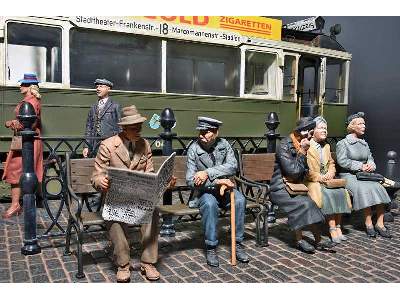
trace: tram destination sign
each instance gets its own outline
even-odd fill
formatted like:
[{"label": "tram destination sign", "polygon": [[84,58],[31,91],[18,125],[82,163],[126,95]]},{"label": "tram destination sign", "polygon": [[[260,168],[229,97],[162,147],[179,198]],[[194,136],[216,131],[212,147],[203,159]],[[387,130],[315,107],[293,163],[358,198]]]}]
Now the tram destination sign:
[{"label": "tram destination sign", "polygon": [[263,17],[225,16],[150,16],[120,17],[82,16],[74,16],[69,19],[74,26],[89,28],[130,33],[196,41],[237,46],[243,43],[250,37],[255,37],[276,40],[281,40],[281,31],[282,21]]}]

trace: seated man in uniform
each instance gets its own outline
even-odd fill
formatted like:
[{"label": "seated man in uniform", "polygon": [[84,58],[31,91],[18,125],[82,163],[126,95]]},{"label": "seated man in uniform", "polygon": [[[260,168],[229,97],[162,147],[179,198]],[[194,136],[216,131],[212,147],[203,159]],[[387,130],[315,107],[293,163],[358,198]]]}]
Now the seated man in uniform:
[{"label": "seated man in uniform", "polygon": [[[227,178],[235,175],[237,168],[237,162],[232,148],[226,140],[218,137],[218,130],[222,122],[208,117],[198,117],[198,125],[196,129],[199,130],[198,139],[189,147],[187,157],[187,167],[186,180],[188,185],[195,189],[195,199],[190,204],[193,208],[193,203],[199,207],[202,218],[203,227],[205,234],[206,254],[207,264],[214,267],[219,267],[219,262],[216,250],[218,243],[217,235],[218,207],[228,208],[230,203],[226,196],[220,196],[219,189],[221,185],[225,185],[229,188],[234,188],[234,184]],[[237,190],[233,189],[235,197],[236,221],[236,256],[238,261],[245,263],[250,262],[242,244],[244,234],[245,200],[244,196]]]},{"label": "seated man in uniform", "polygon": [[[109,180],[106,174],[106,169],[108,166],[112,167],[123,168],[145,172],[153,172],[152,152],[148,141],[140,137],[142,124],[147,119],[140,115],[135,106],[133,106],[123,108],[123,115],[118,125],[122,126],[123,131],[101,142],[95,161],[95,169],[92,176],[92,183],[95,188],[103,193],[107,191],[112,183]],[[143,252],[141,258],[141,270],[148,280],[158,280],[160,275],[154,265],[157,261],[158,255],[158,229],[159,213],[155,208],[151,223],[147,224],[141,225],[141,231]],[[128,225],[123,223],[111,221],[107,221],[106,225],[114,250],[115,261],[118,267],[117,276],[117,282],[128,282],[130,279],[130,250],[126,235],[128,229]]]}]

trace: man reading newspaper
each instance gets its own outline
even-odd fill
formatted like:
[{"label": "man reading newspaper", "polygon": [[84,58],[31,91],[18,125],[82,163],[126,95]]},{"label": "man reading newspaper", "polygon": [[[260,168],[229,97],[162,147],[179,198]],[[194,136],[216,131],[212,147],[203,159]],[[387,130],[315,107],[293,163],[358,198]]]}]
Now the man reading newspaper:
[{"label": "man reading newspaper", "polygon": [[[100,145],[95,161],[95,169],[92,176],[92,183],[94,187],[104,193],[109,189],[112,184],[106,173],[107,167],[125,168],[127,169],[145,172],[154,172],[152,157],[152,153],[149,142],[141,137],[140,133],[142,128],[142,123],[147,119],[141,116],[134,105],[127,107],[123,108],[122,118],[118,124],[123,128],[122,132],[103,141]],[[157,261],[158,257],[158,231],[159,213],[155,208],[150,224],[141,225],[141,231],[143,251],[141,258],[141,272],[145,275],[148,280],[158,280],[160,275],[154,265]],[[112,243],[114,247],[114,254],[118,268],[117,277],[117,282],[128,282],[130,279],[130,251],[127,236],[128,225],[124,223],[113,221],[107,221],[106,226]]]}]

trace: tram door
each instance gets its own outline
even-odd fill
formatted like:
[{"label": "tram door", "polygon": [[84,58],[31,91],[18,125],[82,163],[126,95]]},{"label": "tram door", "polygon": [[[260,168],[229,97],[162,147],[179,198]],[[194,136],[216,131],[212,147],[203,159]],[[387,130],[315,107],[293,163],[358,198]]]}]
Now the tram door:
[{"label": "tram door", "polygon": [[298,81],[297,97],[298,95],[298,117],[314,117],[322,112],[323,99],[325,94],[325,87],[324,89],[326,62],[325,58],[304,55],[299,58]]}]

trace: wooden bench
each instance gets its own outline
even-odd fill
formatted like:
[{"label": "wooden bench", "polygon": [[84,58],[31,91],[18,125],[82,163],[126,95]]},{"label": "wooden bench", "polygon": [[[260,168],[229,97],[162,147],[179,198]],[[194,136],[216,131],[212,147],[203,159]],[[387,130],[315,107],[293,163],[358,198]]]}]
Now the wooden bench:
[{"label": "wooden bench", "polygon": [[269,183],[273,175],[275,160],[275,153],[267,153],[265,154],[245,154],[237,155],[239,166],[239,174],[236,180],[238,188],[251,204],[260,208],[256,218],[256,244],[259,246],[268,246],[268,228],[267,215],[271,208],[271,203],[269,198],[270,190]]},{"label": "wooden bench", "polygon": [[66,242],[64,255],[71,255],[70,246],[70,242],[72,233],[72,229],[74,229],[76,234],[78,266],[77,278],[84,278],[82,256],[83,235],[88,227],[95,225],[103,226],[105,222],[102,217],[99,209],[95,211],[91,211],[90,206],[86,205],[89,209],[89,211],[83,211],[84,205],[87,203],[89,196],[94,195],[99,193],[92,187],[91,178],[94,167],[94,158],[80,159],[70,159],[68,152],[66,155],[66,180],[68,192],[66,199],[66,206],[69,213],[68,223],[66,233]]},{"label": "wooden bench", "polygon": [[[83,272],[82,254],[83,235],[89,227],[94,225],[101,226],[103,230],[105,222],[101,216],[100,205],[94,212],[88,202],[89,197],[98,194],[90,182],[94,166],[94,158],[82,159],[72,159],[67,153],[66,158],[66,180],[68,192],[66,199],[66,204],[69,214],[69,218],[66,233],[66,242],[64,255],[71,255],[70,246],[72,230],[75,230],[77,246],[78,271],[75,277],[80,278],[86,277]],[[269,185],[259,181],[269,181],[273,170],[272,156],[261,154],[243,154],[239,160],[240,163],[239,174],[235,179],[239,190],[245,195],[247,201],[246,209],[253,214],[256,213],[256,239],[257,245],[264,246],[268,244],[268,228],[266,222],[266,214],[268,210],[265,204],[269,193]],[[170,205],[159,205],[158,209],[161,215],[176,216],[180,218],[187,216],[194,220],[197,218],[200,212],[198,208],[189,208],[188,203],[191,199],[193,195],[193,191],[186,184],[186,156],[176,156],[173,174],[178,179],[172,193],[178,193],[180,202]],[[159,168],[166,158],[162,156],[154,156],[153,160],[155,171]],[[86,206],[88,211],[82,210]],[[225,210],[220,213],[226,214]]]}]

